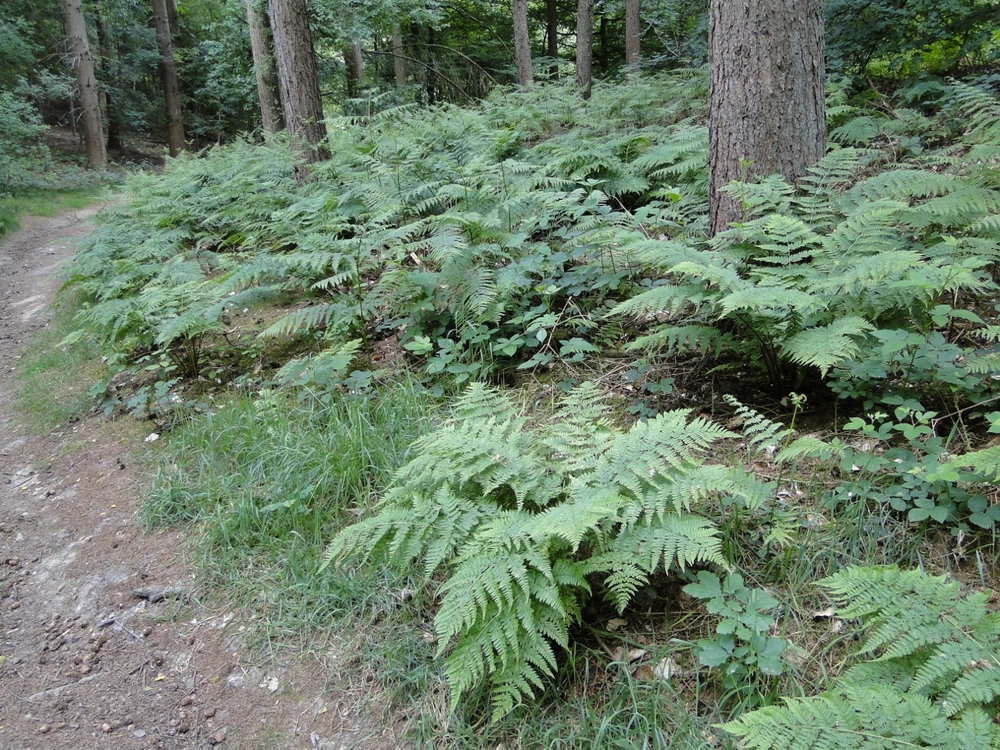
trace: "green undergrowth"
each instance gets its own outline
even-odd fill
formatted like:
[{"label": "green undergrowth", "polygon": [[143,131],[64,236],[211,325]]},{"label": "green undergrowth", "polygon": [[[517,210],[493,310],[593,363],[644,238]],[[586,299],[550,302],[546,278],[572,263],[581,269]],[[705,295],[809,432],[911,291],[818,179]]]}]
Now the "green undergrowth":
[{"label": "green undergrowth", "polygon": [[257,397],[235,396],[219,409],[170,431],[151,493],[142,506],[141,517],[149,527],[182,524],[194,530],[196,557],[205,578],[263,616],[269,633],[287,633],[328,626],[333,618],[356,618],[361,621],[379,611],[406,584],[375,569],[340,575],[318,573],[327,540],[376,500],[395,468],[405,460],[411,440],[427,429],[435,404],[424,392],[403,382],[361,395],[342,397],[325,405],[300,403],[281,392],[270,392]]},{"label": "green undergrowth", "polygon": [[74,315],[79,308],[79,301],[74,295],[65,295],[53,305],[46,326],[31,339],[16,364],[17,380],[17,402],[26,425],[40,432],[53,430],[85,415],[93,406],[93,395],[90,391],[91,383],[105,376],[107,370],[101,360],[99,348],[92,339],[82,339],[68,346],[58,345],[75,327]]},{"label": "green undergrowth", "polygon": [[[310,628],[364,629],[355,660],[411,717],[412,736],[424,747],[728,747],[739,715],[761,717],[760,746],[786,714],[753,711],[840,685],[834,705],[851,711],[859,682],[835,680],[881,649],[853,652],[863,613],[817,584],[866,567],[900,565],[995,589],[1000,508],[1000,318],[997,265],[1000,255],[1000,103],[988,79],[902,91],[877,105],[836,83],[829,88],[830,151],[796,186],[775,176],[726,188],[744,205],[742,221],[708,239],[704,71],[686,71],[599,88],[585,105],[566,85],[497,93],[475,107],[403,107],[331,123],[331,158],[297,184],[287,144],[241,142],[172,161],[161,175],[131,180],[129,203],[109,211],[80,254],[69,281],[88,299],[64,345],[96,335],[108,358],[107,405],[160,419],[196,401],[202,416],[175,429],[144,517],[151,524],[190,524],[204,575],[259,613],[264,634],[288,637]],[[978,707],[967,725],[938,710],[901,718],[897,737],[919,737],[926,717],[948,748],[964,730],[986,737]],[[929,693],[910,695],[893,666],[864,667],[884,702],[926,708]],[[938,597],[937,586],[915,573],[895,602]],[[214,407],[212,389],[230,385],[247,396]],[[440,416],[427,393],[461,394]],[[949,672],[932,684],[936,695],[963,678]],[[728,383],[737,398],[717,397],[715,383]]]}]

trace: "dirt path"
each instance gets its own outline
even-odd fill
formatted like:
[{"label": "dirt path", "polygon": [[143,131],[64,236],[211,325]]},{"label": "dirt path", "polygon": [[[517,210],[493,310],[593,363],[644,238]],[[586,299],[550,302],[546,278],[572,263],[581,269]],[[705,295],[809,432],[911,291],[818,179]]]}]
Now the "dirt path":
[{"label": "dirt path", "polygon": [[244,648],[240,637],[247,614],[199,602],[192,572],[182,559],[183,541],[177,532],[144,534],[134,519],[144,480],[131,464],[129,449],[143,439],[139,424],[107,424],[94,418],[41,438],[18,423],[12,402],[18,353],[25,339],[46,323],[48,305],[56,289],[55,266],[71,254],[73,240],[86,234],[89,210],[30,222],[0,246],[0,748],[15,750],[70,748],[390,748],[396,746],[388,731],[357,715],[357,698],[328,683],[323,661],[339,656],[329,651],[276,663]]}]

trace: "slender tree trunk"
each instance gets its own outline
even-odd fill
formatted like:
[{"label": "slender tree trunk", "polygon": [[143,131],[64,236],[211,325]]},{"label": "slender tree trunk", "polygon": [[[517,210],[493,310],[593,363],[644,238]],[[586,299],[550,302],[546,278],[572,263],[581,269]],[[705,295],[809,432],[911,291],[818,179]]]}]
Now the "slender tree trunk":
[{"label": "slender tree trunk", "polygon": [[709,13],[710,79],[710,227],[713,235],[742,218],[742,208],[737,200],[720,192],[731,181],[779,173],[793,183],[827,151],[824,90],[824,0],[711,0]]},{"label": "slender tree trunk", "polygon": [[628,67],[634,69],[638,68],[640,60],[640,35],[641,31],[640,20],[640,0],[625,0],[625,62]]},{"label": "slender tree trunk", "polygon": [[[313,45],[309,25],[305,0],[269,0],[270,17],[273,34],[279,80],[286,123],[294,147],[306,164],[315,163],[330,158],[324,142],[327,134],[324,119]],[[299,168],[296,175],[300,180],[305,179],[305,172]]]},{"label": "slender tree trunk", "polygon": [[[96,26],[101,64],[102,79],[106,81],[114,80],[115,54],[105,21],[104,11],[100,4],[96,4]],[[122,146],[122,124],[119,110],[107,86],[100,86],[102,100],[101,104],[107,120],[106,146],[107,150],[120,150]]]},{"label": "slender tree trunk", "polygon": [[433,105],[437,100],[437,64],[434,56],[435,34],[433,27],[427,26],[427,43],[426,50],[427,60],[425,89],[428,103]]},{"label": "slender tree trunk", "polygon": [[246,7],[252,54],[263,128],[266,133],[279,133],[284,127],[279,91],[278,78],[271,46],[271,41],[266,13],[263,4],[258,0],[246,0]]},{"label": "slender tree trunk", "polygon": [[585,100],[590,99],[592,88],[593,29],[594,17],[594,0],[578,0],[577,25],[576,74],[577,88],[581,97]]},{"label": "slender tree trunk", "polygon": [[363,49],[360,43],[356,41],[350,46],[345,48],[343,52],[345,63],[346,90],[348,98],[357,98],[360,94],[362,86],[364,67]]},{"label": "slender tree trunk", "polygon": [[65,8],[70,49],[76,74],[82,112],[82,121],[87,152],[88,167],[95,169],[105,169],[107,165],[107,154],[103,131],[98,89],[81,0],[66,0]]},{"label": "slender tree trunk", "polygon": [[159,65],[165,100],[167,119],[169,152],[171,156],[176,156],[186,148],[180,97],[173,52],[173,44],[168,9],[166,0],[153,0],[153,13],[160,56]]},{"label": "slender tree trunk", "polygon": [[533,86],[533,72],[527,13],[527,0],[513,0],[512,7],[515,48],[515,58],[518,83],[524,88],[529,89]]},{"label": "slender tree trunk", "polygon": [[404,57],[404,49],[402,33],[400,24],[397,22],[393,24],[392,37],[393,58],[395,83],[398,88],[402,88],[406,86],[406,69]]},{"label": "slender tree trunk", "polygon": [[176,49],[182,46],[179,36],[180,24],[180,17],[177,10],[175,0],[165,0],[165,4],[167,12],[172,45]]},{"label": "slender tree trunk", "polygon": [[558,62],[558,13],[557,0],[546,0],[546,54],[553,61],[551,65],[549,73],[552,80],[557,80],[559,71]]},{"label": "slender tree trunk", "polygon": [[601,75],[605,77],[608,75],[610,66],[609,50],[610,46],[608,30],[607,15],[602,11],[598,23],[599,53],[597,57],[600,67]]}]

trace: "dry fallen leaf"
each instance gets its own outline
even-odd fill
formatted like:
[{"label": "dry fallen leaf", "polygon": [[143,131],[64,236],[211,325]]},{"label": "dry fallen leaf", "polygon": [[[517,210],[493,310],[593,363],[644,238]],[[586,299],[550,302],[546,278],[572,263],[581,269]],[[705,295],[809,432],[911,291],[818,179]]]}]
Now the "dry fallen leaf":
[{"label": "dry fallen leaf", "polygon": [[682,668],[669,656],[662,659],[653,670],[653,676],[658,679],[665,680],[669,680],[680,672]]},{"label": "dry fallen leaf", "polygon": [[618,618],[613,618],[606,623],[606,627],[608,631],[614,632],[624,627],[627,623],[624,619]]}]

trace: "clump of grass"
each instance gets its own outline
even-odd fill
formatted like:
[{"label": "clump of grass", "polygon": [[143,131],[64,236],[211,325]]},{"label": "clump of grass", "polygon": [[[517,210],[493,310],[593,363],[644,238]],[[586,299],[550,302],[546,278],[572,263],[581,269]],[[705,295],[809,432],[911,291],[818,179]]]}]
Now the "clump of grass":
[{"label": "clump of grass", "polygon": [[74,297],[63,297],[52,309],[51,316],[45,328],[30,341],[18,364],[17,371],[18,388],[17,403],[26,424],[39,432],[47,432],[85,414],[95,401],[88,391],[91,385],[107,374],[96,343],[84,337],[67,346],[58,346],[77,326],[73,319],[80,302]]},{"label": "clump of grass", "polygon": [[634,675],[628,667],[619,663],[607,664],[607,655],[577,643],[567,654],[561,670],[562,683],[553,686],[535,702],[523,705],[499,722],[485,726],[448,713],[443,697],[446,689],[428,690],[415,698],[410,740],[418,748],[477,750],[545,748],[552,750],[592,750],[596,748],[624,748],[639,750],[703,750],[735,747],[712,726],[721,720],[720,714],[698,701],[700,678],[696,673],[671,682]]},{"label": "clump of grass", "polygon": [[305,629],[330,625],[331,618],[393,608],[400,603],[394,591],[405,585],[380,570],[318,572],[326,544],[334,534],[374,502],[398,466],[405,461],[410,443],[428,428],[434,405],[432,399],[411,383],[403,383],[360,395],[344,395],[324,405],[317,402],[297,403],[283,392],[271,392],[256,398],[237,397],[218,411],[183,426],[170,436],[163,462],[141,514],[147,526],[196,522],[198,531],[196,549],[201,569],[210,582],[224,587],[233,599],[262,613],[269,632],[299,635]]}]

